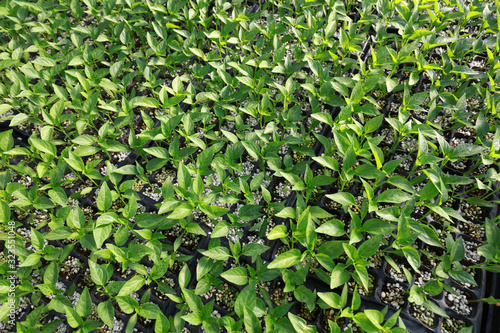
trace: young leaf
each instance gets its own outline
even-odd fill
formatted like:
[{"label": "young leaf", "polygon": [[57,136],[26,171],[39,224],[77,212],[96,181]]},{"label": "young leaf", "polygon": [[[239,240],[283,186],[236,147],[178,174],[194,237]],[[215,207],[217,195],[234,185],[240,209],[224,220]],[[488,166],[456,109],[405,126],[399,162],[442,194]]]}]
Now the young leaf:
[{"label": "young leaf", "polygon": [[400,204],[401,203],[412,199],[412,196],[400,190],[392,189],[388,189],[383,192],[377,197],[374,199],[378,202],[387,202]]},{"label": "young leaf", "polygon": [[293,265],[298,262],[302,255],[302,253],[297,249],[292,249],[280,255],[271,262],[268,266],[269,269],[278,268],[287,268]]},{"label": "young leaf", "polygon": [[97,312],[102,321],[110,328],[114,328],[114,310],[111,299],[109,300],[98,304],[97,311]]},{"label": "young leaf", "polygon": [[68,319],[68,324],[73,328],[75,328],[83,326],[83,321],[81,317],[74,309],[70,307],[66,307],[65,309],[66,313],[67,321]]},{"label": "young leaf", "polygon": [[160,311],[158,311],[156,320],[155,325],[155,333],[159,333],[168,332],[170,329],[171,328],[170,323],[167,317]]},{"label": "young leaf", "polygon": [[77,313],[82,317],[88,317],[91,315],[92,311],[92,301],[90,295],[90,293],[87,287],[85,287],[77,303],[76,310]]},{"label": "young leaf", "polygon": [[328,221],[323,224],[317,228],[316,227],[316,232],[324,234],[335,237],[339,237],[345,234],[344,225],[341,220],[334,219],[329,221]]},{"label": "young leaf", "polygon": [[97,198],[96,202],[99,210],[102,211],[107,211],[111,208],[112,204],[112,199],[111,192],[107,184],[107,182],[103,182],[98,195]]},{"label": "young leaf", "polygon": [[292,325],[295,330],[295,332],[302,333],[316,333],[318,329],[314,326],[307,325],[307,322],[303,319],[289,312],[288,314],[288,318],[289,318]]},{"label": "young leaf", "polygon": [[99,265],[93,261],[90,260],[88,261],[91,275],[91,277],[94,283],[100,286],[105,286],[109,278],[107,271],[100,265]]},{"label": "young leaf", "polygon": [[342,308],[342,304],[341,297],[337,294],[333,292],[318,292],[318,297],[322,300],[329,306],[332,308],[336,309],[340,309]]},{"label": "young leaf", "polygon": [[54,144],[51,142],[35,138],[31,138],[30,140],[34,147],[43,152],[53,156],[57,156],[56,148]]},{"label": "young leaf", "polygon": [[237,285],[245,285],[248,281],[247,270],[243,267],[237,267],[227,270],[221,274],[221,277],[232,283],[236,284]]},{"label": "young leaf", "polygon": [[269,234],[268,237],[269,240],[273,240],[282,238],[287,237],[287,229],[285,225],[278,225],[274,227]]},{"label": "young leaf", "polygon": [[262,206],[254,205],[246,205],[241,208],[240,209],[238,213],[239,218],[245,221],[252,221],[258,218],[264,214],[260,213],[260,208],[261,210]]},{"label": "young leaf", "polygon": [[144,285],[145,279],[142,275],[136,275],[133,277],[124,284],[117,295],[118,296],[127,296],[135,292],[141,288]]},{"label": "young leaf", "polygon": [[220,246],[219,246],[206,250],[197,250],[203,255],[215,260],[225,260],[229,258],[230,257],[229,250],[228,248]]},{"label": "young leaf", "polygon": [[426,300],[423,302],[423,306],[425,307],[436,314],[445,318],[449,318],[449,317],[440,307],[430,300]]},{"label": "young leaf", "polygon": [[268,246],[256,243],[249,243],[244,246],[241,254],[247,256],[253,256],[260,255],[267,251],[270,247]]},{"label": "young leaf", "polygon": [[179,284],[181,287],[182,288],[187,288],[188,285],[191,279],[191,273],[188,267],[188,265],[184,265],[179,275]]}]

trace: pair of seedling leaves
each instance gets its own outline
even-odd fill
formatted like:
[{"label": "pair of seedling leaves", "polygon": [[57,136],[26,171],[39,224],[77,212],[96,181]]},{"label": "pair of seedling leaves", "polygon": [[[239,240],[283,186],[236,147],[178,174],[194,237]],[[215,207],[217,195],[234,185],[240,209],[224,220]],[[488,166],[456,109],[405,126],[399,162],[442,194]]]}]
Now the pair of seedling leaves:
[{"label": "pair of seedling leaves", "polygon": [[[140,273],[125,281],[120,281],[108,282],[113,273],[113,266],[110,264],[100,265],[89,259],[89,266],[92,279],[102,293],[111,298],[99,304],[97,310],[100,317],[108,326],[112,328],[114,324],[114,315],[113,300],[115,300],[122,311],[127,314],[132,315],[132,321],[127,327],[127,331],[131,330],[135,325],[138,315],[144,318],[156,320],[158,325],[165,325],[169,326],[167,318],[161,312],[159,307],[155,304],[148,301],[152,292],[150,288],[142,297],[140,303],[130,296],[134,292],[164,276],[168,268],[168,261],[163,260],[155,265],[149,273],[145,268],[140,271],[139,267],[133,267]],[[174,294],[174,290],[167,290],[169,293]],[[147,279],[143,276],[146,275]]]},{"label": "pair of seedling leaves", "polygon": [[[249,283],[236,297],[234,305],[235,312],[242,320],[237,322],[229,316],[225,316],[218,320],[212,317],[212,313],[215,300],[209,302],[205,305],[197,294],[203,293],[203,290],[198,290],[194,292],[187,288],[190,278],[190,272],[186,265],[181,272],[179,276],[179,283],[181,287],[182,297],[178,297],[172,296],[171,298],[178,303],[184,303],[188,306],[182,306],[183,312],[188,309],[193,312],[189,314],[185,314],[180,317],[192,325],[202,325],[207,332],[220,332],[219,325],[223,326],[230,330],[240,331],[244,322],[247,332],[261,332],[262,329],[258,318],[267,314],[265,304],[261,299],[256,297],[256,283],[255,276],[252,277]],[[197,278],[200,282],[204,280],[207,273],[211,272],[216,274],[222,270],[215,267],[221,266],[204,256],[200,261],[197,268]],[[233,278],[237,275],[235,271],[238,269],[246,269],[242,267],[232,268],[233,272],[227,271],[220,276],[233,280],[239,284],[246,284],[246,281],[238,281]],[[245,280],[248,274],[245,273]]]}]

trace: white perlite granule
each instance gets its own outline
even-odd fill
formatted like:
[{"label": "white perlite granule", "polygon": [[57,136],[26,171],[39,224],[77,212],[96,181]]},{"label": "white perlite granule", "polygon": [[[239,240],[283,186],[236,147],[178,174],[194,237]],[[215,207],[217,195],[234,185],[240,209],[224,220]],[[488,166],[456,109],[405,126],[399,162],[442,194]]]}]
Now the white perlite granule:
[{"label": "white perlite granule", "polygon": [[463,315],[467,316],[471,314],[472,312],[472,307],[468,305],[468,301],[466,296],[464,292],[454,287],[452,287],[454,291],[458,293],[458,296],[446,292],[445,294],[446,300],[450,307],[457,312]]},{"label": "white perlite granule", "polygon": [[386,286],[381,293],[380,297],[382,301],[386,304],[391,306],[396,309],[398,309],[404,305],[404,299],[405,289],[398,283],[387,283]]}]

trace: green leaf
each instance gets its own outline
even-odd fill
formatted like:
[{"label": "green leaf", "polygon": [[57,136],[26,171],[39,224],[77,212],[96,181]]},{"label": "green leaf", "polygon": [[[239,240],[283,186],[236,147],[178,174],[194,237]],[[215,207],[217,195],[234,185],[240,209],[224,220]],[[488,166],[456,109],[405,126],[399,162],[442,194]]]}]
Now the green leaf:
[{"label": "green leaf", "polygon": [[190,223],[186,226],[185,230],[189,233],[198,235],[207,236],[206,232],[202,229],[200,225],[196,223]]},{"label": "green leaf", "polygon": [[107,271],[102,266],[91,260],[88,261],[91,275],[91,277],[94,283],[100,286],[105,286],[109,279],[109,277]]},{"label": "green leaf", "polygon": [[243,84],[251,88],[254,88],[255,85],[253,79],[249,77],[236,77],[238,81],[239,81]]},{"label": "green leaf", "polygon": [[423,290],[433,296],[437,296],[438,295],[442,292],[443,288],[443,286],[441,282],[436,279],[431,279],[431,280],[427,282],[424,286]]},{"label": "green leaf", "polygon": [[184,296],[186,303],[193,312],[201,312],[203,308],[203,304],[199,296],[195,295],[192,291],[184,288],[182,288],[182,293]]},{"label": "green leaf", "polygon": [[490,208],[495,206],[494,205],[492,202],[491,202],[481,199],[473,197],[469,197],[471,198],[465,198],[464,200],[470,204],[477,206]]},{"label": "green leaf", "polygon": [[417,39],[421,37],[430,35],[434,34],[434,32],[429,30],[422,29],[418,29],[412,31],[411,35],[408,36],[408,40],[412,40]]},{"label": "green leaf", "polygon": [[178,182],[180,187],[185,190],[189,189],[189,188],[191,184],[191,176],[188,170],[184,164],[180,163],[179,166],[177,177]]},{"label": "green leaf", "polygon": [[55,285],[55,284],[58,280],[59,276],[58,274],[59,270],[57,266],[55,261],[52,261],[45,270],[43,277],[43,281],[47,284],[51,284]]},{"label": "green leaf", "polygon": [[363,223],[361,230],[363,232],[367,232],[373,235],[383,235],[388,234],[395,230],[397,227],[389,222],[378,219],[371,219]]},{"label": "green leaf", "polygon": [[341,192],[337,193],[326,195],[326,197],[334,201],[339,203],[344,206],[347,206],[352,205],[356,206],[356,201],[354,197],[351,193],[344,192]]},{"label": "green leaf", "polygon": [[228,248],[220,246],[218,246],[207,250],[199,250],[200,253],[212,259],[217,260],[225,260],[229,258],[230,257],[229,250]]},{"label": "green leaf", "polygon": [[243,309],[244,315],[244,319],[245,329],[250,333],[259,333],[262,331],[261,324],[253,309],[252,309],[245,305]]},{"label": "green leaf", "polygon": [[496,223],[490,219],[486,217],[485,224],[485,228],[486,240],[487,238],[489,244],[499,244],[500,242],[500,231]]},{"label": "green leaf", "polygon": [[247,270],[243,267],[236,267],[230,269],[226,271],[221,274],[221,277],[232,283],[236,284],[237,285],[245,285],[248,281]]},{"label": "green leaf", "polygon": [[105,241],[110,237],[113,231],[113,226],[110,224],[108,225],[96,228],[93,229],[93,234],[95,242],[97,248],[100,248],[104,242]]},{"label": "green leaf", "polygon": [[4,152],[8,151],[13,148],[14,144],[13,135],[12,137],[13,130],[9,130],[9,131],[0,132],[0,150]]},{"label": "green leaf", "polygon": [[35,138],[30,138],[31,142],[35,148],[36,148],[42,152],[49,154],[53,156],[57,156],[56,148],[54,144],[50,142]]},{"label": "green leaf", "polygon": [[358,249],[358,255],[362,258],[368,258],[372,256],[378,251],[381,244],[382,236],[383,235],[378,235],[378,236],[370,238],[361,244]]},{"label": "green leaf", "polygon": [[295,218],[296,215],[295,210],[293,207],[285,207],[285,208],[280,211],[280,212],[276,214],[277,217],[286,218]]},{"label": "green leaf", "polygon": [[250,256],[260,255],[270,249],[270,247],[262,244],[254,243],[251,243],[247,244],[243,247],[241,255]]},{"label": "green leaf", "polygon": [[316,232],[324,234],[335,237],[339,237],[345,234],[344,225],[341,220],[334,219],[329,221],[328,221],[316,228]]},{"label": "green leaf", "polygon": [[264,215],[261,213],[260,212],[260,208],[261,210],[262,206],[254,205],[246,205],[242,207],[241,207],[238,213],[239,218],[245,221],[252,221]]},{"label": "green leaf", "polygon": [[131,106],[135,108],[139,106],[149,108],[156,108],[160,107],[158,101],[154,98],[153,98],[142,96],[138,97],[134,97],[130,102]]},{"label": "green leaf", "polygon": [[401,203],[412,199],[412,196],[400,190],[394,189],[388,189],[383,192],[376,198],[376,202],[385,202],[396,203],[400,204]]},{"label": "green leaf", "polygon": [[107,301],[99,303],[97,308],[97,312],[102,321],[110,328],[114,328],[114,311],[111,299]]},{"label": "green leaf", "polygon": [[83,326],[83,321],[81,317],[73,308],[67,307],[66,306],[65,310],[68,323],[72,328],[76,328],[80,326]]},{"label": "green leaf", "polygon": [[158,311],[156,320],[155,325],[155,333],[161,333],[168,332],[170,329],[170,323],[167,317],[160,311]]},{"label": "green leaf", "polygon": [[153,156],[162,159],[169,159],[170,157],[170,156],[167,149],[160,147],[153,147],[149,148],[145,148],[144,151]]},{"label": "green leaf", "polygon": [[38,196],[33,203],[33,207],[37,209],[49,209],[55,207],[55,205],[49,198],[42,196]]},{"label": "green leaf", "polygon": [[316,293],[315,291],[313,292],[309,289],[303,285],[299,285],[294,291],[294,295],[295,297],[298,301],[306,304],[309,311],[313,311],[315,307],[316,303]]},{"label": "green leaf", "polygon": [[460,261],[464,258],[465,254],[465,249],[464,245],[463,238],[460,236],[457,240],[453,242],[450,251],[450,258],[452,262],[456,261]]},{"label": "green leaf", "polygon": [[135,292],[141,288],[144,285],[145,279],[142,275],[136,275],[133,277],[124,284],[117,295],[118,296],[127,296]]},{"label": "green leaf", "polygon": [[317,112],[319,113],[314,113],[310,116],[313,118],[319,120],[319,121],[327,124],[328,125],[332,126],[333,122],[332,116],[328,113],[322,112]]},{"label": "green leaf", "polygon": [[90,293],[87,287],[85,287],[77,303],[76,310],[78,314],[82,317],[88,317],[91,315],[92,311],[92,302],[91,298]]},{"label": "green leaf", "polygon": [[477,71],[471,69],[467,66],[457,65],[459,66],[454,66],[451,72],[453,72],[470,75],[479,74]]},{"label": "green leaf", "polygon": [[472,276],[472,275],[467,272],[463,270],[449,270],[447,273],[455,280],[462,283],[465,283],[477,286],[477,284],[475,280]]},{"label": "green leaf", "polygon": [[145,213],[141,213],[143,214],[138,214],[136,217],[136,223],[139,227],[151,230],[156,229],[159,225],[161,223],[165,221],[166,220],[164,216],[162,216],[155,214]]},{"label": "green leaf", "polygon": [[322,300],[330,307],[336,309],[341,309],[342,307],[342,301],[340,295],[337,294],[333,292],[318,292],[318,297]]},{"label": "green leaf", "polygon": [[111,65],[109,69],[110,71],[110,75],[114,78],[122,71],[123,67],[123,61],[119,61],[117,62],[116,62],[112,65]]},{"label": "green leaf", "polygon": [[350,277],[350,272],[346,270],[344,264],[340,263],[336,265],[332,271],[331,275],[330,288],[333,289],[337,288],[337,287],[342,285],[348,281]]},{"label": "green leaf", "polygon": [[473,328],[473,326],[470,326],[462,328],[459,332],[458,330],[458,333],[472,333],[473,331],[474,326]]},{"label": "green leaf", "polygon": [[12,106],[8,104],[0,104],[0,115],[1,115],[5,113],[11,109],[12,109]]},{"label": "green leaf", "polygon": [[405,178],[401,176],[397,175],[391,177],[386,181],[389,183],[397,187],[408,192],[415,193],[415,191],[412,184]]},{"label": "green leaf", "polygon": [[159,312],[161,312],[160,308],[156,304],[152,303],[144,303],[146,304],[142,304],[140,308],[138,309],[137,313],[141,316],[148,319],[156,319],[157,316]]},{"label": "green leaf", "polygon": [[367,309],[364,312],[364,313],[371,322],[378,327],[382,323],[384,319],[384,315],[379,311],[375,310]]},{"label": "green leaf", "polygon": [[29,116],[23,113],[20,113],[16,115],[11,119],[11,121],[9,125],[10,127],[14,127],[28,120],[29,118]]},{"label": "green leaf", "polygon": [[387,90],[388,92],[392,92],[398,85],[398,78],[392,79],[389,77],[387,77],[386,80],[386,84]]},{"label": "green leaf", "polygon": [[97,206],[100,211],[106,211],[110,209],[112,205],[112,197],[111,192],[107,184],[107,182],[103,182],[103,183],[101,187],[96,200]]},{"label": "green leaf", "polygon": [[23,261],[19,267],[28,267],[33,266],[40,262],[41,256],[41,254],[39,253],[32,253]]},{"label": "green leaf", "polygon": [[10,220],[11,216],[11,210],[9,206],[5,201],[1,200],[0,201],[0,222],[1,222],[6,225],[7,225]]},{"label": "green leaf", "polygon": [[236,143],[240,141],[239,140],[237,136],[230,132],[226,131],[222,129],[223,130],[221,130],[225,137],[229,139],[232,143]]},{"label": "green leaf", "polygon": [[383,115],[379,115],[379,116],[373,118],[366,122],[366,123],[363,128],[364,128],[364,132],[367,134],[371,133],[378,129],[381,125],[384,117]]},{"label": "green leaf", "polygon": [[39,57],[33,61],[34,64],[45,67],[53,67],[57,65],[56,61],[53,60],[53,59],[46,57]]},{"label": "green leaf", "polygon": [[[372,333],[381,332],[379,323],[375,324],[374,324],[370,318],[369,319],[365,312],[359,312],[361,313],[357,313],[354,317],[354,322],[363,330],[369,333]],[[367,311],[369,310],[364,310]]]},{"label": "green leaf", "polygon": [[230,228],[230,224],[227,222],[223,220],[222,220],[215,226],[210,236],[212,238],[218,238],[226,236],[229,232]]},{"label": "green leaf", "polygon": [[410,221],[410,226],[413,231],[417,233],[418,233],[418,238],[422,240],[424,242],[430,245],[437,247],[443,247],[443,246],[440,241],[439,238],[434,230],[428,226],[424,224],[420,224],[415,221]]},{"label": "green leaf", "polygon": [[286,226],[284,225],[278,225],[274,227],[269,234],[268,237],[269,240],[273,240],[282,238],[287,237],[288,231]]},{"label": "green leaf", "polygon": [[[127,325],[126,329],[126,333],[132,333],[133,330],[137,322],[137,313],[134,313],[130,318]],[[155,333],[157,333],[156,330]]]},{"label": "green leaf", "polygon": [[293,327],[297,333],[316,333],[318,329],[314,326],[307,325],[307,322],[303,319],[289,312],[288,317]]},{"label": "green leaf", "polygon": [[192,325],[198,326],[203,323],[203,318],[202,313],[198,312],[195,312],[185,315],[184,314],[181,318],[186,321]]},{"label": "green leaf", "polygon": [[199,261],[196,270],[196,277],[197,281],[198,281],[204,277],[211,270],[214,265],[214,261],[207,257],[201,257]]},{"label": "green leaf", "polygon": [[30,239],[31,237],[31,242],[36,249],[38,250],[42,250],[44,246],[44,239],[41,233],[36,230],[37,229],[31,228],[31,232]]},{"label": "green leaf", "polygon": [[496,305],[498,302],[499,301],[492,296],[490,296],[487,298],[480,299],[477,301],[486,302],[488,304],[492,305]]},{"label": "green leaf", "polygon": [[423,303],[424,308],[425,307],[436,314],[445,318],[449,318],[449,317],[444,310],[443,310],[437,305],[433,302],[429,300],[425,300]]},{"label": "green leaf", "polygon": [[339,165],[338,161],[331,157],[327,156],[321,156],[319,157],[312,157],[313,161],[314,160],[323,166],[336,171],[339,171]]},{"label": "green leaf", "polygon": [[187,204],[182,204],[174,209],[174,210],[168,217],[169,219],[173,219],[177,220],[179,219],[183,219],[188,216],[192,214],[193,209],[190,205],[186,203]]},{"label": "green leaf", "polygon": [[292,249],[280,255],[271,262],[268,266],[269,269],[278,268],[287,268],[293,265],[298,262],[302,255],[302,253],[297,249]]},{"label": "green leaf", "polygon": [[154,265],[151,270],[151,277],[154,281],[155,280],[159,279],[165,275],[168,269],[169,265],[168,258],[162,260]]},{"label": "green leaf", "polygon": [[139,302],[130,296],[118,296],[117,295],[116,300],[121,310],[122,311],[127,314],[131,314],[135,312],[138,307],[139,309]]},{"label": "green leaf", "polygon": [[327,218],[331,218],[335,216],[331,214],[322,208],[318,206],[310,206],[310,208],[311,216],[320,219]]},{"label": "green leaf", "polygon": [[358,81],[352,91],[351,96],[351,103],[355,105],[356,105],[360,103],[362,99],[364,94],[363,89],[363,83],[362,81]]},{"label": "green leaf", "polygon": [[406,258],[408,262],[417,273],[421,272],[419,271],[421,264],[419,253],[416,249],[411,246],[406,246],[402,248],[403,253]]}]

